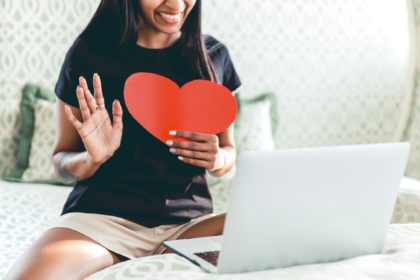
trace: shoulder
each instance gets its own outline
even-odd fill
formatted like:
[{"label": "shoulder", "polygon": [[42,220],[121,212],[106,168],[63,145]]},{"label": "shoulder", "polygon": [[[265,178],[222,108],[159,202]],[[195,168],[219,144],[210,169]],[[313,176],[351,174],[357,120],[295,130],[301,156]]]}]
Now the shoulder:
[{"label": "shoulder", "polygon": [[224,69],[229,62],[231,60],[229,51],[226,45],[222,42],[213,36],[208,34],[204,34],[204,41],[207,51],[208,54],[216,68],[220,68],[221,71],[224,71]]},{"label": "shoulder", "polygon": [[80,38],[76,38],[76,39],[72,44],[68,50],[66,56],[66,58],[72,59],[76,59],[81,57],[86,51],[86,43],[79,37]]},{"label": "shoulder", "polygon": [[80,68],[84,65],[89,65],[89,63],[95,55],[95,50],[93,50],[91,46],[81,38],[79,37],[75,39],[75,40],[72,44],[68,50],[66,54],[64,63],[72,67]]},{"label": "shoulder", "polygon": [[[71,105],[75,107],[79,107],[78,101],[74,92],[75,89],[78,84],[78,80],[80,76],[88,76],[92,71],[92,55],[92,51],[84,41],[77,37],[69,48],[65,56],[54,90],[57,97],[66,103]],[[89,88],[91,86],[90,81],[88,81]]]},{"label": "shoulder", "polygon": [[224,55],[228,54],[228,50],[225,44],[213,36],[209,34],[204,34],[204,41],[207,51],[210,56],[221,55],[221,54]]},{"label": "shoulder", "polygon": [[229,53],[228,49],[225,44],[209,34],[204,34],[204,41],[207,51],[212,62],[215,68],[217,76],[222,83],[232,91],[236,90],[241,84],[240,79],[236,71]]}]

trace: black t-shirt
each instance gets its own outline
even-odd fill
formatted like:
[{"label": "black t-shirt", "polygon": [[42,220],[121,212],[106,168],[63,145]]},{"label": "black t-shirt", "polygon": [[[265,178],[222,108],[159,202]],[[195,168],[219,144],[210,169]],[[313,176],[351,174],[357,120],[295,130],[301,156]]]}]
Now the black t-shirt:
[{"label": "black t-shirt", "polygon": [[[89,87],[93,92],[92,75],[97,72],[101,78],[106,107],[112,118],[112,100],[119,99],[123,109],[123,133],[120,147],[109,160],[102,165],[92,177],[77,182],[64,205],[61,215],[71,212],[80,212],[97,213],[118,216],[148,227],[153,227],[164,224],[186,223],[191,219],[213,212],[212,202],[207,183],[204,168],[184,163],[169,151],[169,147],[150,134],[130,115],[124,102],[123,90],[126,79],[132,74],[138,72],[146,72],[155,73],[171,79],[180,86],[190,81],[198,78],[181,52],[179,40],[169,47],[161,49],[150,49],[134,44],[118,51],[98,51],[84,41],[78,38],[70,48],[65,58],[55,89],[56,96],[64,102],[75,107],[79,107],[75,90],[80,76],[84,76],[88,82]],[[205,35],[205,44],[216,71],[219,81],[232,91],[236,90],[241,84],[225,45],[210,35]]]}]

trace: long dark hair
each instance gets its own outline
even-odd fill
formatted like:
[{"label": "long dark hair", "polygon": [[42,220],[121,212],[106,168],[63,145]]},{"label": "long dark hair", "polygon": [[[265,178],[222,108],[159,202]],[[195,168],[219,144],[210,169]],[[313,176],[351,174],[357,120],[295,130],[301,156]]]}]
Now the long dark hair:
[{"label": "long dark hair", "polygon": [[[139,4],[139,0],[101,0],[98,8],[88,25],[79,36],[93,44],[100,44],[107,49],[120,48],[137,42],[138,30],[138,23],[141,16],[141,9]],[[201,28],[201,6],[202,8],[201,0],[196,0],[195,5],[188,16],[181,29],[182,34],[180,40],[180,44],[182,53],[188,60],[192,68],[200,78],[218,82],[212,61],[207,53]]]}]

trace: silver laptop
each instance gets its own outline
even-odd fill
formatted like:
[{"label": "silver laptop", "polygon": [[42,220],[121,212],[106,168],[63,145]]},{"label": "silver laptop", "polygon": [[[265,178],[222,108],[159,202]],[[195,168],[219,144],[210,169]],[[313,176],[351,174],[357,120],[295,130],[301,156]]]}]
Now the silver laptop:
[{"label": "silver laptop", "polygon": [[409,143],[393,143],[331,147],[275,150],[271,151],[243,152],[238,157],[236,174],[233,180],[229,206],[222,236],[166,241],[164,246],[185,257],[205,270],[214,273],[235,273],[261,270],[306,264],[336,261],[361,255],[379,253],[381,252],[410,148]]}]

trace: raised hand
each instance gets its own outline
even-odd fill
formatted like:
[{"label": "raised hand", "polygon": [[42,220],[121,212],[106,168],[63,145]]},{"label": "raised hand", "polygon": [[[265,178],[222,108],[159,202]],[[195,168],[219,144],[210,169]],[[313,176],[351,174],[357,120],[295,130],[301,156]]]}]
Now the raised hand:
[{"label": "raised hand", "polygon": [[87,151],[93,162],[101,164],[107,161],[115,152],[120,147],[123,128],[122,117],[123,111],[120,102],[115,99],[112,105],[113,122],[111,122],[109,114],[105,106],[105,102],[102,90],[101,81],[98,74],[94,74],[93,78],[94,92],[93,97],[88,87],[86,80],[82,77],[79,78],[79,85],[76,90],[76,92],[83,120],[82,123],[76,118],[68,105],[65,105],[65,112],[68,119],[77,130],[82,140]]}]

